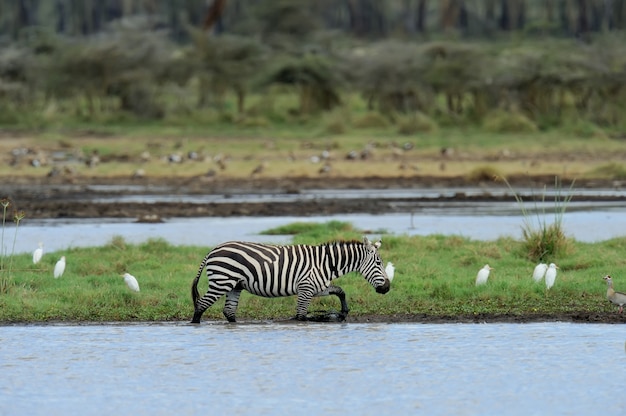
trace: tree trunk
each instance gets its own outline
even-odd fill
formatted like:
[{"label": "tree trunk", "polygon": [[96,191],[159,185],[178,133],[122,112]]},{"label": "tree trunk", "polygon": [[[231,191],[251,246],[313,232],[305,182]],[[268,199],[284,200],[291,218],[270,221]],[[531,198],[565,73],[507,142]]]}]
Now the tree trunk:
[{"label": "tree trunk", "polygon": [[426,34],[426,19],[428,11],[428,7],[427,0],[419,0],[418,2],[416,14],[416,30],[420,33]]},{"label": "tree trunk", "polygon": [[206,32],[210,31],[215,24],[219,22],[226,6],[226,0],[214,0],[212,5],[209,8],[205,16],[203,24],[203,30]]}]

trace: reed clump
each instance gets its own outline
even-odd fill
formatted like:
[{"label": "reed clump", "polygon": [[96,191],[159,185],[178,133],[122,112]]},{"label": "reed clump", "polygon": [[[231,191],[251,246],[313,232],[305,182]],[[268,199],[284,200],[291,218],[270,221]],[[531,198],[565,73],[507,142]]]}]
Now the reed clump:
[{"label": "reed clump", "polygon": [[[568,252],[569,240],[564,232],[562,221],[568,204],[573,196],[571,192],[563,193],[561,181],[555,176],[553,215],[553,222],[547,222],[546,207],[547,190],[545,186],[539,198],[532,194],[533,203],[535,207],[534,214],[527,207],[523,197],[513,189],[505,178],[497,177],[507,185],[512,192],[520,208],[524,218],[522,227],[523,241],[523,247],[528,259],[537,262],[554,261]],[[573,189],[574,183],[572,180],[569,190]]]}]

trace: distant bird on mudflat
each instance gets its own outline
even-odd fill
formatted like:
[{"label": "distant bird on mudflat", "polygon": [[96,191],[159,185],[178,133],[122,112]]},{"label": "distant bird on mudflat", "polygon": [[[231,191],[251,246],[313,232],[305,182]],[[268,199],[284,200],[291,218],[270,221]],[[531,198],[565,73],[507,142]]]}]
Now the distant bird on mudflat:
[{"label": "distant bird on mudflat", "polygon": [[43,243],[41,242],[38,243],[38,248],[34,250],[33,255],[33,263],[35,264],[39,263],[43,255]]},{"label": "distant bird on mudflat", "polygon": [[66,260],[65,256],[62,256],[58,262],[55,265],[53,274],[54,278],[58,278],[62,276],[64,272],[66,265]]},{"label": "distant bird on mudflat", "polygon": [[392,281],[394,277],[395,272],[395,268],[392,262],[388,262],[385,268],[385,271],[390,282],[391,281]]},{"label": "distant bird on mudflat", "polygon": [[266,162],[262,162],[251,172],[251,176],[255,176],[261,174],[264,170],[267,164]]},{"label": "distant bird on mudflat", "polygon": [[128,273],[125,273],[121,276],[123,277],[125,282],[129,288],[130,289],[135,292],[139,292],[140,290],[138,282],[134,276]]},{"label": "distant bird on mudflat", "polygon": [[533,279],[535,282],[539,282],[543,279],[548,267],[547,264],[543,263],[539,263],[535,268],[532,275]]},{"label": "distant bird on mudflat", "polygon": [[606,295],[608,300],[619,307],[618,310],[620,314],[623,312],[623,308],[626,303],[626,293],[616,292],[613,288],[613,284],[612,279],[610,275],[606,275],[603,279],[607,282],[607,286],[608,286]]},{"label": "distant bird on mudflat", "polygon": [[557,274],[557,269],[559,269],[560,268],[553,263],[550,263],[550,264],[545,274],[545,281],[547,289],[549,289],[554,285]]},{"label": "distant bird on mudflat", "polygon": [[494,270],[487,264],[485,264],[479,271],[477,274],[475,283],[476,285],[477,286],[486,284],[491,270]]},{"label": "distant bird on mudflat", "polygon": [[332,168],[330,164],[326,163],[318,170],[319,175],[320,174],[327,174],[331,172]]}]

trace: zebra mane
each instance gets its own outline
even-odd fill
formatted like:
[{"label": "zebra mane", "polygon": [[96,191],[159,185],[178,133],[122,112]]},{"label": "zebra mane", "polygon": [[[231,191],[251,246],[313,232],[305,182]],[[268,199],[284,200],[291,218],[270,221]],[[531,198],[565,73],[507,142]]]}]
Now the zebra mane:
[{"label": "zebra mane", "polygon": [[362,242],[355,239],[351,240],[335,240],[324,243],[321,245],[323,246],[352,245],[350,244],[359,245],[364,245],[363,242]]}]

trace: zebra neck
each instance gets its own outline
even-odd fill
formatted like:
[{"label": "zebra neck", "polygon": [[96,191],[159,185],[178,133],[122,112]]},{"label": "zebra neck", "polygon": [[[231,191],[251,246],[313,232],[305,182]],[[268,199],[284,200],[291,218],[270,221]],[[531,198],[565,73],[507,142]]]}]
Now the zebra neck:
[{"label": "zebra neck", "polygon": [[357,270],[365,254],[360,247],[347,244],[325,246],[327,249],[325,254],[326,264],[326,269],[329,270],[332,279],[336,278]]}]

